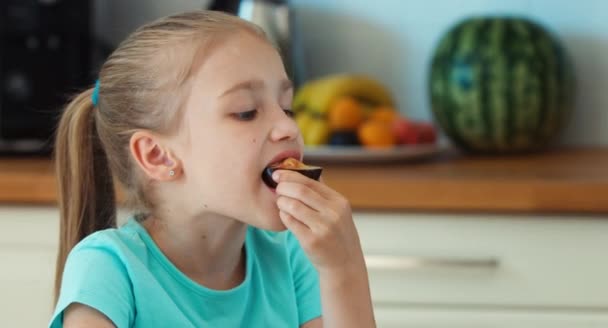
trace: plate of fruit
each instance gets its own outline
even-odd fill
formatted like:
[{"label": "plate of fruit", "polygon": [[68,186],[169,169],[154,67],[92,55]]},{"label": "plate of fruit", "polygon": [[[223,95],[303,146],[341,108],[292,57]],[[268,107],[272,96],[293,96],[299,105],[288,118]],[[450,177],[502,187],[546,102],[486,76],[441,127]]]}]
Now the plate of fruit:
[{"label": "plate of fruit", "polygon": [[390,91],[378,81],[367,76],[346,74],[339,74],[311,81],[299,88],[294,98],[293,107],[296,121],[304,139],[305,147],[304,157],[307,161],[338,162],[363,162],[400,161],[426,158],[438,154],[442,149],[437,142],[437,130],[432,123],[409,119],[399,112]]}]

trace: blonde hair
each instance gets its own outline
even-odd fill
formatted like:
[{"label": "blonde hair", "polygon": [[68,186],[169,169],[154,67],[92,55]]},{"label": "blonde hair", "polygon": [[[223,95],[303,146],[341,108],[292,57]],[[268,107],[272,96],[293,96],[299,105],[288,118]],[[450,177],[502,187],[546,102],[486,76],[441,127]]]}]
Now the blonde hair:
[{"label": "blonde hair", "polygon": [[55,302],[59,294],[64,266],[68,254],[75,245],[86,236],[98,230],[116,226],[116,204],[113,177],[120,182],[125,192],[126,206],[140,213],[153,211],[150,193],[130,154],[128,141],[135,130],[143,129],[166,134],[175,132],[180,120],[180,110],[189,90],[187,86],[189,79],[200,64],[201,57],[210,50],[212,44],[236,31],[247,31],[266,40],[263,31],[255,25],[228,14],[211,11],[193,11],[165,17],[141,27],[123,41],[102,66],[99,75],[98,103],[95,107],[92,102],[92,87],[77,95],[67,106],[60,120],[55,143],[55,162],[58,181],[60,216],[60,244],[57,259],[55,283]]}]

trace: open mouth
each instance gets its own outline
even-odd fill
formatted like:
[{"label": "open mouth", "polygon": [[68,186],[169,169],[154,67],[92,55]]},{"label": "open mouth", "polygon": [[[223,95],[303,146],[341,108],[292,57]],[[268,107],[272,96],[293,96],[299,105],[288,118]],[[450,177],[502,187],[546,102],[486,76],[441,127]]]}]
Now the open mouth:
[{"label": "open mouth", "polygon": [[274,163],[266,167],[262,173],[262,179],[268,187],[272,189],[276,188],[277,184],[272,178],[272,174],[277,170],[288,170],[297,172],[311,179],[318,181],[321,175],[322,171],[322,167],[317,166],[313,166],[307,165],[292,157],[289,157],[277,163]]}]

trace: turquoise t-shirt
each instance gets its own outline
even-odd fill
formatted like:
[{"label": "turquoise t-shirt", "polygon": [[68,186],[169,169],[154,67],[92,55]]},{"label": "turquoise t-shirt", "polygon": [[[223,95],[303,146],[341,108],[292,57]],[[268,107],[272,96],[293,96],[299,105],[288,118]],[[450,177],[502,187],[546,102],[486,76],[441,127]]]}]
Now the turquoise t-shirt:
[{"label": "turquoise t-shirt", "polygon": [[59,299],[49,328],[62,327],[63,313],[67,306],[75,302],[85,304],[105,314],[118,328],[129,327],[297,327],[308,321],[321,316],[320,290],[317,273],[291,232],[270,232],[249,226],[245,239],[246,273],[244,281],[233,289],[221,291],[207,288],[191,280],[176,268],[163,254],[143,227],[135,219],[131,219],[119,229],[109,229],[97,232],[84,239],[71,251],[66,262]]}]

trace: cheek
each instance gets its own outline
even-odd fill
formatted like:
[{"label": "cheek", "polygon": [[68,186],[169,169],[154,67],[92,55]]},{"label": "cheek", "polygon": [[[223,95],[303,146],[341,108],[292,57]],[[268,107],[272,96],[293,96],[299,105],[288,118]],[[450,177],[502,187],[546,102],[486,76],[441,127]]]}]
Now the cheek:
[{"label": "cheek", "polygon": [[189,157],[190,163],[188,163],[189,170],[193,171],[193,176],[202,187],[211,187],[217,189],[231,189],[246,188],[257,175],[261,174],[259,153],[258,148],[258,138],[254,144],[253,138],[233,140],[231,142],[221,142],[217,140],[211,143],[205,142],[198,147],[193,147]]},{"label": "cheek", "polygon": [[202,187],[208,182],[218,189],[232,189],[236,183],[236,188],[245,188],[262,172],[260,166],[263,160],[260,156],[263,143],[263,135],[259,134],[260,126],[246,125],[235,125],[221,120],[210,126],[190,126],[191,142],[185,155],[189,162],[185,166],[192,171],[191,176],[198,181],[194,183]]}]

